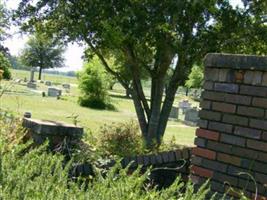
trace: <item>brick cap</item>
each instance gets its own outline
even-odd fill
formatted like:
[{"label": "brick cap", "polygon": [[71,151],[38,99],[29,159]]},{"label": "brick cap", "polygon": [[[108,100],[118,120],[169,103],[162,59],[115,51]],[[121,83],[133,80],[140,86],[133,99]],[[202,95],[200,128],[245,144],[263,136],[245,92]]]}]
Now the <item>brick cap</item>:
[{"label": "brick cap", "polygon": [[236,54],[213,53],[212,53],[208,53],[205,57],[204,59],[204,63],[205,67],[224,68],[237,69],[252,70],[267,71],[267,56],[246,55]]}]

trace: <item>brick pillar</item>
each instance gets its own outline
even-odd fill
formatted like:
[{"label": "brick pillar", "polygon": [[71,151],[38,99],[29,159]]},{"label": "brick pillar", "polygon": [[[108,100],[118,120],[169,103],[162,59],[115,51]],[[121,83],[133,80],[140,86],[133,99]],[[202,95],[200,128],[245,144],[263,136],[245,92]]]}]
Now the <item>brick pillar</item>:
[{"label": "brick pillar", "polygon": [[246,188],[247,194],[251,198],[255,193],[255,187],[252,181],[247,180],[248,176],[240,174],[242,172],[247,172],[253,176],[257,182],[258,194],[259,195],[267,198],[267,109],[267,57],[241,55],[219,54],[208,54],[205,58],[205,77],[204,90],[202,96],[199,127],[196,131],[195,143],[197,147],[193,149],[192,165],[191,170],[191,177],[194,183],[200,184],[208,178],[211,178],[211,189],[216,192],[223,193],[227,190],[229,185],[237,189],[241,189]]}]

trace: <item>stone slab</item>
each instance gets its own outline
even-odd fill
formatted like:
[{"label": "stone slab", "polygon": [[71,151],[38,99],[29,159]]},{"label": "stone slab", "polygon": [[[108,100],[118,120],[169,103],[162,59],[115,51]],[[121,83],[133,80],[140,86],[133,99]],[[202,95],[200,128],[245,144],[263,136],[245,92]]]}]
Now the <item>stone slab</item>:
[{"label": "stone slab", "polygon": [[208,54],[207,54],[204,60],[204,65],[207,67],[212,68],[212,67],[217,68],[221,68],[240,69],[244,70],[247,69],[252,70],[267,71],[267,56],[244,55],[236,54],[232,54],[214,53],[210,53]]},{"label": "stone slab", "polygon": [[47,120],[41,120],[26,118],[24,118],[23,121],[23,127],[30,129],[35,133],[42,135],[61,136],[77,137],[81,137],[83,134],[83,128],[81,127],[70,124],[65,123],[63,122],[59,122]]}]

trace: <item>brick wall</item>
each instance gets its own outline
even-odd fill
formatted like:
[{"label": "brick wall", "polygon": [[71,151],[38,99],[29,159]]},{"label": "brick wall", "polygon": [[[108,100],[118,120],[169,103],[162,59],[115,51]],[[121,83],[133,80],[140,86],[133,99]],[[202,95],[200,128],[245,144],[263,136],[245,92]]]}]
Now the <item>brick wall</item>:
[{"label": "brick wall", "polygon": [[[193,149],[191,173],[192,180],[197,184],[202,183],[206,178],[211,178],[211,190],[223,193],[228,189],[230,184],[233,188],[240,189],[246,189],[246,194],[250,197],[255,196],[255,187],[252,180],[248,180],[248,176],[239,173],[244,172],[251,174],[257,182],[258,196],[267,197],[267,97],[267,57],[241,55],[219,54],[208,54],[205,58],[205,77],[204,90],[202,96],[199,127],[196,131],[196,136],[195,143],[197,147]],[[234,192],[232,195],[238,196]]]}]

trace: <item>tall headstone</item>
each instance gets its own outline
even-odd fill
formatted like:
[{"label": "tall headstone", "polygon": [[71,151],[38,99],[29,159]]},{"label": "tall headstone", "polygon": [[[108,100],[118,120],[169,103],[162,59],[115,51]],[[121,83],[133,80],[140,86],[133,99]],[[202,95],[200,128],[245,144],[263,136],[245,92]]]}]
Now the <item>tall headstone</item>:
[{"label": "tall headstone", "polygon": [[177,120],[179,116],[179,109],[180,108],[176,107],[173,106],[170,113],[169,118],[172,119],[176,119]]},{"label": "tall headstone", "polygon": [[34,82],[34,69],[30,69],[32,70],[29,72],[31,72],[30,75],[30,82]]},{"label": "tall headstone", "polygon": [[196,125],[199,119],[199,112],[197,108],[198,107],[194,107],[191,109],[189,109],[185,111],[185,122],[190,124],[191,125]]},{"label": "tall headstone", "polygon": [[31,69],[30,74],[30,80],[27,84],[27,87],[32,89],[36,89],[37,87],[36,83],[34,83],[34,69]]}]

